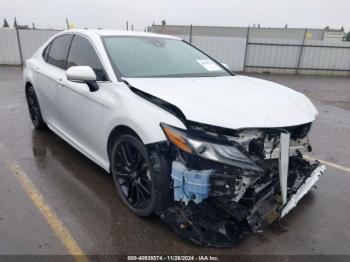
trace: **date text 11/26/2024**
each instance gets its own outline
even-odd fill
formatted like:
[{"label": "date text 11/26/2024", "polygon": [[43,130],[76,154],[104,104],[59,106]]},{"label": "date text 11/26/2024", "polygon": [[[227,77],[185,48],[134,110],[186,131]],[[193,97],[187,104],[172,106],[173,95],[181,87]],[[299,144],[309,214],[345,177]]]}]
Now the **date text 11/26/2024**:
[{"label": "date text 11/26/2024", "polygon": [[200,255],[196,256],[182,256],[184,255],[178,256],[174,255],[166,256],[160,256],[156,255],[152,256],[144,256],[140,255],[142,256],[128,256],[127,259],[129,261],[218,261],[220,260],[219,257],[215,256]]}]

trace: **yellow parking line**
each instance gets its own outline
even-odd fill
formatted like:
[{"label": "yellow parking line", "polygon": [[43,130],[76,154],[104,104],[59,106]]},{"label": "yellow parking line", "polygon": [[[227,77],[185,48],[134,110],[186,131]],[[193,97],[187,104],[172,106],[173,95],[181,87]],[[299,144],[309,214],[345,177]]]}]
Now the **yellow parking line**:
[{"label": "yellow parking line", "polygon": [[42,195],[34,184],[27,175],[17,164],[12,161],[7,161],[7,165],[10,170],[22,186],[38,210],[39,210],[53,230],[62,243],[67,249],[70,254],[75,256],[76,261],[83,262],[88,262],[88,259],[73,237],[69,231],[64,225],[57,215],[50,207]]},{"label": "yellow parking line", "polygon": [[307,155],[304,155],[304,158],[310,160],[317,160],[321,163],[328,166],[350,173],[350,168],[330,162],[324,160],[320,160]]}]

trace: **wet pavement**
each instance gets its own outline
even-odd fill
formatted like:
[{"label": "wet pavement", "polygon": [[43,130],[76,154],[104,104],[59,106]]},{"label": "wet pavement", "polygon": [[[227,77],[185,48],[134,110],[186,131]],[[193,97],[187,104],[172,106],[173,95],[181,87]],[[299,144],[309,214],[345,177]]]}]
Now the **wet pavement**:
[{"label": "wet pavement", "polygon": [[[34,131],[27,111],[22,82],[21,69],[14,67],[0,67],[0,250],[0,254],[67,254],[67,251],[8,168],[6,163],[10,158],[16,161],[32,181],[86,254],[205,254],[209,255],[232,254],[350,254],[350,173],[329,167],[325,176],[321,177],[317,190],[306,196],[296,208],[282,221],[289,231],[282,232],[277,224],[273,224],[260,234],[247,236],[237,248],[219,249],[199,247],[177,235],[157,217],[142,219],[130,213],[118,198],[111,176],[50,131]],[[313,100],[320,114],[312,129],[311,138],[314,152],[311,156],[345,166],[350,167],[350,78],[276,75],[258,75],[257,77],[268,79],[286,85],[304,93]]]}]

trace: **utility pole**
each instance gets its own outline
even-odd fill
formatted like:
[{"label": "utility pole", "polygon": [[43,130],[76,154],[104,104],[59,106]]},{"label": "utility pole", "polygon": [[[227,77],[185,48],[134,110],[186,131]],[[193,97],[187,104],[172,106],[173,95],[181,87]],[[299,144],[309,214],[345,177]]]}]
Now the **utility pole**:
[{"label": "utility pole", "polygon": [[193,27],[192,29],[192,24],[191,22],[190,27],[189,38],[189,42],[192,43],[192,33]]},{"label": "utility pole", "polygon": [[306,28],[304,32],[303,40],[302,41],[302,45],[300,47],[300,51],[299,53],[297,65],[295,74],[298,74],[300,69],[303,55],[304,48],[306,40],[308,29]]},{"label": "utility pole", "polygon": [[16,31],[18,45],[20,58],[20,64],[23,65],[23,56],[21,43],[20,38],[18,26],[16,16],[14,19],[14,23]]},{"label": "utility pole", "polygon": [[243,68],[243,72],[245,71],[246,65],[247,56],[249,44],[250,30],[250,24],[247,29],[246,41],[245,52],[244,59]]},{"label": "utility pole", "polygon": [[67,17],[66,20],[66,24],[68,31],[70,29],[69,26],[69,22]]}]

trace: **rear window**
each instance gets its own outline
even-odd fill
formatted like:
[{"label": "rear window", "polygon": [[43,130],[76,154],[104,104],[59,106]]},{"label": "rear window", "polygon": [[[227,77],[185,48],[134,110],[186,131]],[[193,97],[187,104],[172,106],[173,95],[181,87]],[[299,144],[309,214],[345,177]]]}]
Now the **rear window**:
[{"label": "rear window", "polygon": [[51,45],[51,42],[45,49],[42,55],[42,56],[45,61],[47,61],[48,55]]}]

